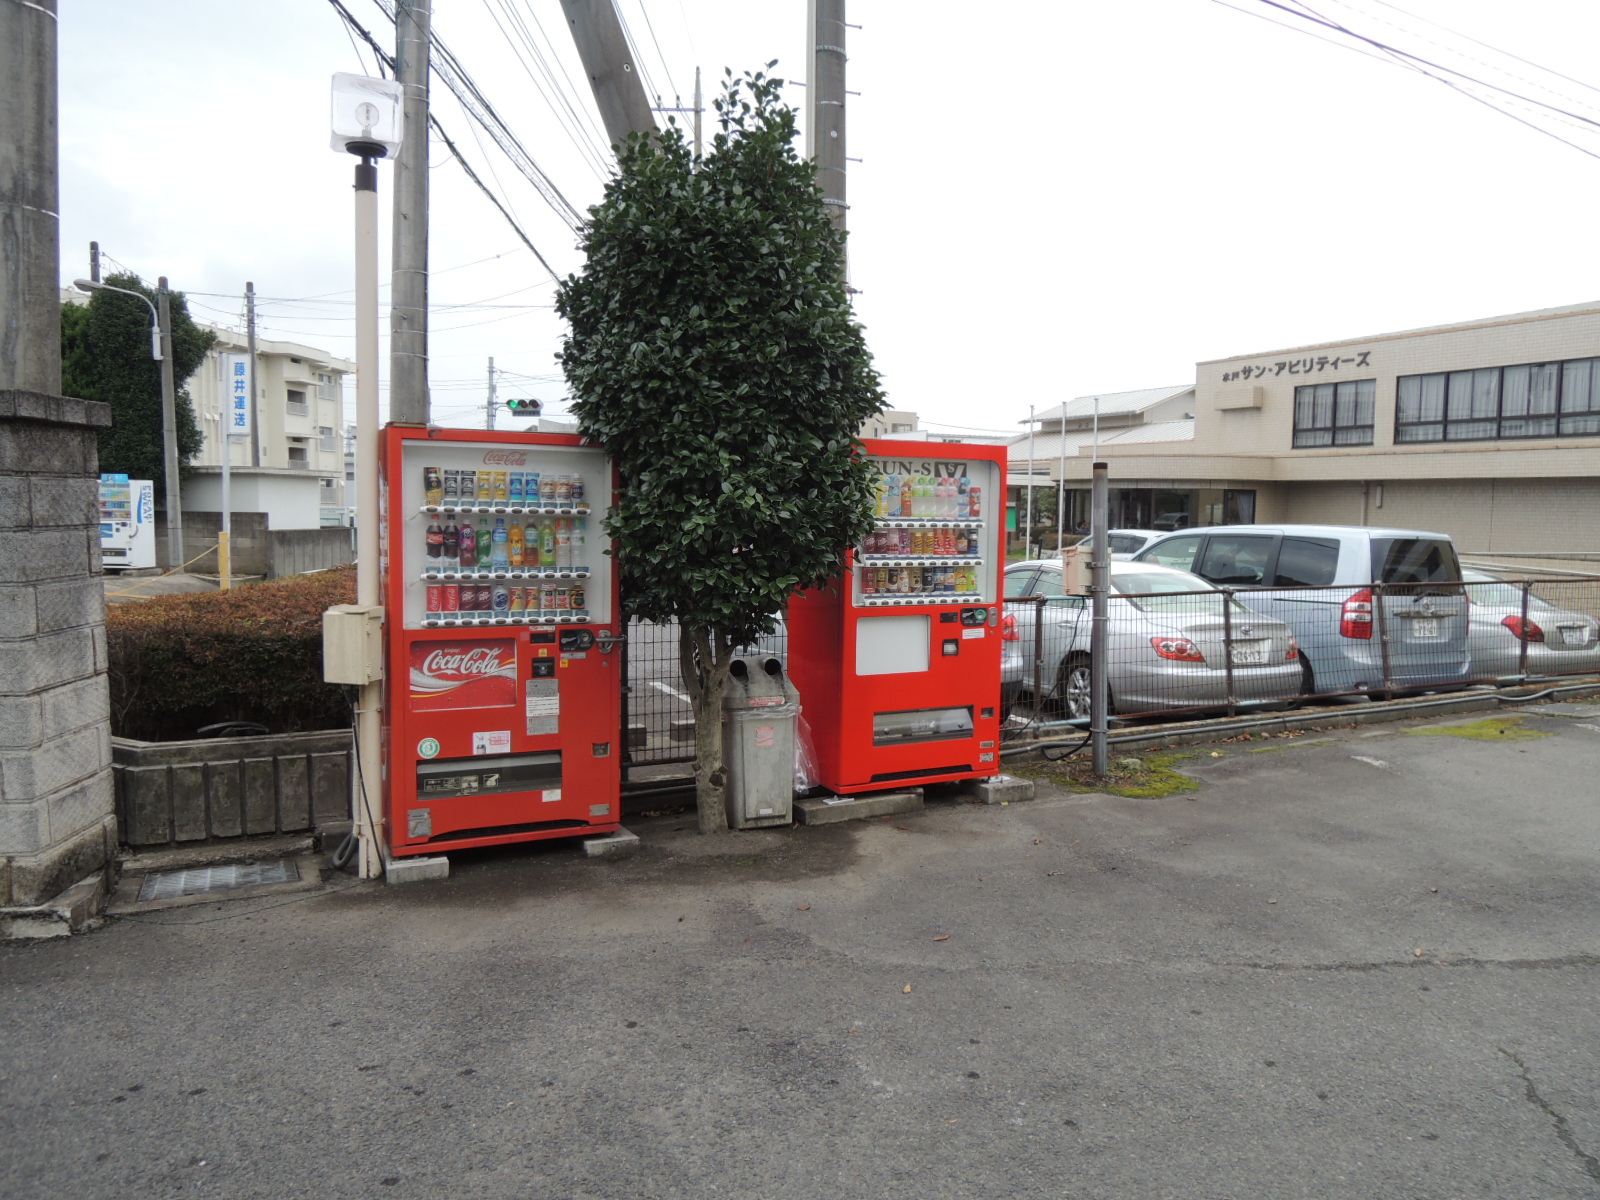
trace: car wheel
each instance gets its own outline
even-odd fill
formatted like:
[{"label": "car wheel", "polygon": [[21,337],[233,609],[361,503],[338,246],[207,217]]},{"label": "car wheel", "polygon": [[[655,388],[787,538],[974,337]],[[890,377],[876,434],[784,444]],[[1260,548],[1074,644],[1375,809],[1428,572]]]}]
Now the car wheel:
[{"label": "car wheel", "polygon": [[1091,716],[1092,698],[1092,672],[1088,656],[1076,655],[1062,662],[1057,689],[1057,697],[1061,705],[1063,716],[1068,719],[1084,719]]}]

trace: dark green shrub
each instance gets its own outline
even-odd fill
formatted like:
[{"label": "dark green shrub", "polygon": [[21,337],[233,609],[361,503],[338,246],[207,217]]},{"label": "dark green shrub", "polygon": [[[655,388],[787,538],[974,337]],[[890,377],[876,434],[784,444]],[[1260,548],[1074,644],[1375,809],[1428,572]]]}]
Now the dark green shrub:
[{"label": "dark green shrub", "polygon": [[111,607],[106,617],[113,735],[144,740],[178,740],[194,737],[198,727],[221,721],[253,721],[276,733],[347,727],[351,721],[349,706],[340,688],[322,680],[322,612],[332,604],[355,602],[354,567],[215,592],[169,596]]}]

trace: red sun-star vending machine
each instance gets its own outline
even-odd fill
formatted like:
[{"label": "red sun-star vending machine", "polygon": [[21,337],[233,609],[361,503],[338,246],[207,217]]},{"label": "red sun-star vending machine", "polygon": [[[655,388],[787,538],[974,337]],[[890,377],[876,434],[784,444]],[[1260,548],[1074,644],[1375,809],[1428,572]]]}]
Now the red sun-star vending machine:
[{"label": "red sun-star vending machine", "polygon": [[386,821],[390,854],[402,856],[521,841],[615,831],[620,821],[618,587],[600,521],[616,490],[612,464],[602,450],[572,435],[388,427],[381,461],[388,620]]},{"label": "red sun-star vending machine", "polygon": [[815,746],[820,783],[840,795],[997,774],[1000,724],[1000,616],[1006,447],[868,439],[863,445],[879,475],[877,515],[871,535],[846,555],[844,574],[829,587],[797,594],[788,607],[789,677],[797,685]]}]

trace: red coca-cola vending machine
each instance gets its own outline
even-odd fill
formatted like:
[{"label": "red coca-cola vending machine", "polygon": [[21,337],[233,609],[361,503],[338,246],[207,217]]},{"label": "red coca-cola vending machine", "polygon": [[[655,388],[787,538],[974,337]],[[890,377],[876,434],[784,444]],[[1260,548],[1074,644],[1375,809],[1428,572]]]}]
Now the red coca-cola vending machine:
[{"label": "red coca-cola vending machine", "polygon": [[797,594],[788,606],[789,675],[798,688],[813,738],[820,782],[840,795],[999,774],[1001,619],[1006,446],[868,439],[863,444],[879,479],[875,527],[864,543],[846,553],[842,575],[828,587]]},{"label": "red coca-cola vending machine", "polygon": [[388,427],[384,433],[381,465],[388,635],[385,816],[390,854],[400,856],[617,830],[620,822],[620,673],[617,581],[600,521],[616,490],[612,464],[603,451],[574,435]]}]

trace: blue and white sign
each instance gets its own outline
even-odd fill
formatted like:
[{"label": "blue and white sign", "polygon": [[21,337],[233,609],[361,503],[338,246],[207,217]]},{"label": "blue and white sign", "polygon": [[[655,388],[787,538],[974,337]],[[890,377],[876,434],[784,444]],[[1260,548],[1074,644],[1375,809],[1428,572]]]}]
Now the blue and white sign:
[{"label": "blue and white sign", "polygon": [[250,426],[249,403],[250,399],[248,355],[227,352],[222,357],[226,403],[226,427],[229,434],[248,434]]}]

